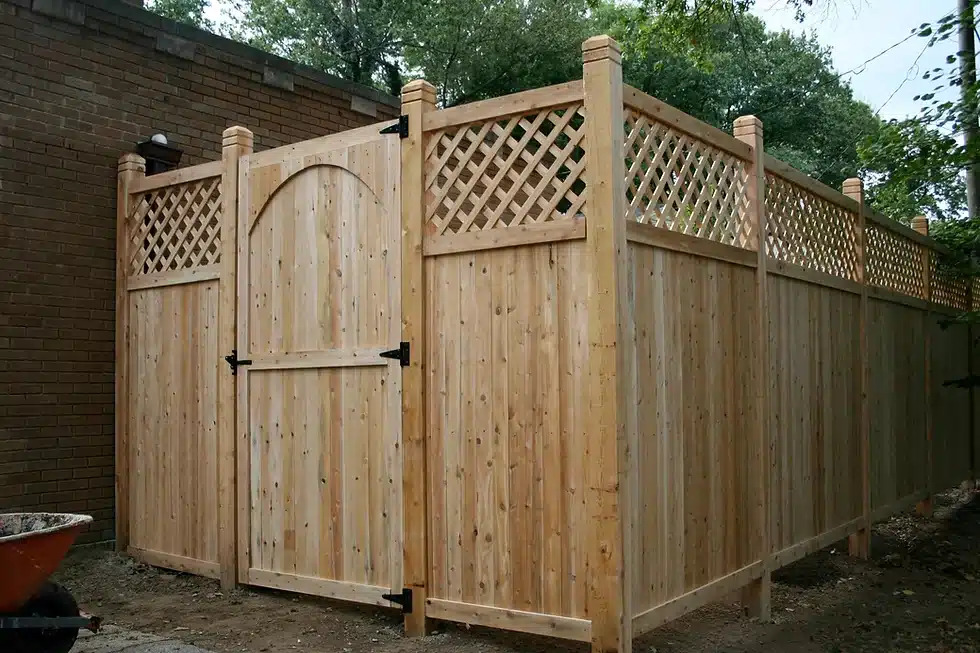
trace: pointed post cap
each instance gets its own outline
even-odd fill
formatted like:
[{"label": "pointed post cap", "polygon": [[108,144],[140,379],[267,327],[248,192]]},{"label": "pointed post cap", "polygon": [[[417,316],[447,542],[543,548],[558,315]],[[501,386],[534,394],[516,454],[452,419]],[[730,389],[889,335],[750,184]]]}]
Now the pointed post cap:
[{"label": "pointed post cap", "polygon": [[613,60],[616,64],[621,62],[621,50],[620,46],[615,39],[607,35],[598,35],[590,38],[583,42],[582,47],[584,64],[605,59]]},{"label": "pointed post cap", "polygon": [[929,223],[927,218],[923,216],[919,216],[914,218],[913,218],[911,223],[912,229],[922,235],[929,236]]}]

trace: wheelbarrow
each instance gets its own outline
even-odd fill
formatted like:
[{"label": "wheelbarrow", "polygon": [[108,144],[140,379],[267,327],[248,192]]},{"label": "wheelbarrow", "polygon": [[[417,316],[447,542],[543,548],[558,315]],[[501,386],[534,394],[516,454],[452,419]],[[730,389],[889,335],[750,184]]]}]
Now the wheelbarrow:
[{"label": "wheelbarrow", "polygon": [[93,520],[91,516],[59,513],[0,513],[0,653],[69,653],[81,628],[97,632],[100,622],[99,618],[81,613],[75,600],[67,589],[49,580],[61,563],[82,528]]}]

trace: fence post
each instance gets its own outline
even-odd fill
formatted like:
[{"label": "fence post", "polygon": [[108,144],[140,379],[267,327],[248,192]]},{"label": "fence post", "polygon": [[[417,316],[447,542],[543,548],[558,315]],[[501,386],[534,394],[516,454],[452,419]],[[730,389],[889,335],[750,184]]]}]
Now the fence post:
[{"label": "fence post", "polygon": [[[933,448],[931,368],[931,353],[932,321],[933,315],[930,310],[926,310],[923,317],[925,324],[924,332],[925,384],[923,397],[925,402],[927,461],[927,496],[916,505],[916,512],[921,515],[931,516],[933,508],[932,498],[933,484]],[[928,247],[920,246],[922,259],[924,299],[931,304],[932,293],[931,282],[931,259],[932,253]],[[929,236],[929,227],[928,220],[922,216],[912,219],[912,229],[924,236]]]},{"label": "fence post", "polygon": [[[247,548],[248,536],[244,536],[245,545],[239,550],[238,544],[240,536],[237,520],[237,509],[248,509],[247,497],[244,503],[236,502],[237,485],[236,480],[237,458],[236,387],[235,378],[220,359],[214,363],[219,366],[217,391],[218,555],[221,587],[226,590],[234,587],[237,580],[245,581],[250,556]],[[221,221],[220,228],[221,245],[218,302],[218,348],[221,355],[230,354],[235,347],[237,328],[237,238],[240,157],[250,154],[253,148],[253,133],[244,127],[234,126],[224,130],[222,137]],[[245,472],[241,478],[248,479]]]},{"label": "fence post", "polygon": [[736,138],[752,147],[752,160],[746,164],[747,183],[746,188],[747,215],[751,223],[754,243],[757,253],[757,314],[756,318],[757,356],[757,384],[755,391],[758,424],[756,433],[758,451],[755,471],[758,477],[757,540],[761,558],[764,562],[762,575],[742,590],[742,602],[749,615],[767,622],[771,616],[771,552],[770,473],[770,448],[768,387],[769,381],[769,351],[766,236],[768,231],[765,197],[764,134],[763,123],[759,118],[749,115],[735,119],[733,133]]},{"label": "fence post", "polygon": [[626,286],[627,272],[626,209],[622,70],[620,48],[614,39],[604,35],[590,38],[583,43],[583,78],[585,113],[585,138],[588,160],[586,185],[588,196],[587,255],[590,268],[590,291],[588,297],[589,369],[586,386],[589,408],[586,426],[588,437],[585,453],[586,507],[589,523],[586,550],[587,613],[592,622],[592,651],[599,653],[632,651],[632,624],[631,593],[625,566],[630,563],[631,533],[628,472],[629,466],[628,430],[626,422],[628,391],[634,380],[630,378],[625,347],[631,328]]},{"label": "fence post", "polygon": [[423,80],[415,80],[406,85],[402,92],[402,114],[408,116],[409,136],[401,141],[401,170],[402,268],[401,273],[402,339],[409,343],[411,351],[410,364],[402,370],[402,449],[403,471],[403,564],[404,586],[412,591],[414,608],[411,613],[405,615],[404,626],[409,637],[426,635],[429,625],[425,617],[429,567],[428,560],[425,419],[425,297],[422,241],[425,216],[424,187],[424,145],[423,118],[425,113],[435,109],[435,87]]},{"label": "fence post", "polygon": [[[966,482],[969,489],[976,489],[976,443],[973,436],[975,429],[975,415],[974,390],[972,386],[967,388],[968,394],[969,453],[968,451],[970,466],[969,477]],[[969,320],[966,324],[967,352],[967,376],[971,383],[974,373],[973,350],[973,326]],[[972,310],[973,302],[973,279],[967,281],[966,306],[964,310],[968,311]]]},{"label": "fence post", "polygon": [[870,418],[869,395],[869,364],[867,324],[868,320],[867,239],[863,181],[859,178],[849,178],[843,182],[842,193],[858,203],[856,230],[857,280],[861,285],[859,316],[859,388],[860,410],[861,475],[862,510],[863,526],[859,531],[849,536],[849,555],[867,559],[870,555],[870,517],[871,513],[870,476]]},{"label": "fence post", "polygon": [[119,160],[117,170],[116,296],[115,355],[115,465],[116,469],[115,488],[115,527],[116,547],[117,551],[125,551],[129,544],[130,529],[129,524],[129,444],[128,421],[129,408],[128,385],[128,356],[129,326],[127,281],[129,260],[129,237],[128,222],[134,206],[129,192],[133,183],[145,176],[145,160],[136,154],[130,153],[122,156]]}]

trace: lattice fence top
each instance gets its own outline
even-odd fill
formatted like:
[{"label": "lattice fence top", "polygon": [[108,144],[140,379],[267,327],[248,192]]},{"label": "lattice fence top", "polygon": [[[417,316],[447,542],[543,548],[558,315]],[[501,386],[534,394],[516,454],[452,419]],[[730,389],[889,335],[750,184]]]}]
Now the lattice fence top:
[{"label": "lattice fence top", "polygon": [[924,249],[922,245],[895,232],[868,221],[866,225],[866,236],[868,253],[866,267],[868,284],[876,286],[921,299],[925,299],[923,260]]},{"label": "lattice fence top", "polygon": [[585,193],[584,108],[580,102],[562,107],[543,109],[533,113],[451,127],[430,133],[425,156],[426,226],[428,235],[459,234],[522,225],[538,224],[585,215]]},{"label": "lattice fence top", "polygon": [[138,275],[183,270],[220,262],[220,229],[221,177],[212,177],[187,183],[151,190],[134,197],[135,206],[130,219],[130,275]]},{"label": "lattice fence top", "polygon": [[674,129],[632,109],[627,109],[624,114],[627,200],[627,219],[718,242],[748,248],[754,240],[746,210],[747,202],[746,192],[747,180],[745,162],[737,157]]},{"label": "lattice fence top", "polygon": [[857,215],[778,175],[766,173],[766,193],[767,255],[771,258],[854,281],[858,281],[858,220]]},{"label": "lattice fence top", "polygon": [[930,282],[931,300],[935,303],[951,308],[966,310],[970,310],[968,303],[969,294],[968,289],[970,283],[968,279],[956,275],[945,267],[938,259],[938,255],[934,253],[930,258]]}]

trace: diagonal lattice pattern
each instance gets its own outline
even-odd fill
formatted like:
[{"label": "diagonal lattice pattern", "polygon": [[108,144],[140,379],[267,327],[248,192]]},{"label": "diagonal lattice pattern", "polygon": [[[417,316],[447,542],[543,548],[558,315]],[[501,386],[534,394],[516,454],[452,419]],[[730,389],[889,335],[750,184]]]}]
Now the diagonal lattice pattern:
[{"label": "diagonal lattice pattern", "polygon": [[969,281],[950,270],[938,259],[939,255],[934,251],[930,257],[930,293],[932,302],[951,308],[965,310],[970,310],[968,303],[968,291]]},{"label": "diagonal lattice pattern", "polygon": [[858,281],[857,215],[779,176],[766,173],[766,194],[767,254],[770,258],[854,281]]},{"label": "diagonal lattice pattern", "polygon": [[129,263],[130,274],[137,275],[183,270],[218,263],[220,259],[220,227],[221,177],[214,177],[158,189],[139,195],[131,215],[129,235],[131,256]]},{"label": "diagonal lattice pattern", "polygon": [[585,191],[584,110],[581,103],[564,107],[544,109],[534,113],[452,127],[431,133],[425,155],[426,223],[428,235],[449,235],[560,220],[585,214]]},{"label": "diagonal lattice pattern", "polygon": [[866,268],[868,284],[925,300],[923,260],[924,249],[921,245],[912,240],[869,221],[866,225],[866,236],[868,252]]},{"label": "diagonal lattice pattern", "polygon": [[746,165],[742,160],[693,137],[689,136],[632,109],[627,109],[624,114],[627,200],[627,219],[718,242],[748,248],[752,247],[751,223],[746,212]]}]

